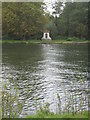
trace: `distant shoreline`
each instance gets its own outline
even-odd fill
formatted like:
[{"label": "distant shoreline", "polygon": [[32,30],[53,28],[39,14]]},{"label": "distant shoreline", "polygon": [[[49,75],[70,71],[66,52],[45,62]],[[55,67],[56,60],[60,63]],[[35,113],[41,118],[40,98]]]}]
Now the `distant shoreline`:
[{"label": "distant shoreline", "polygon": [[87,40],[79,40],[75,41],[74,39],[74,41],[62,40],[21,40],[23,41],[19,40],[4,40],[0,41],[0,43],[4,44],[2,43],[18,43],[31,44],[87,44],[90,42]]}]

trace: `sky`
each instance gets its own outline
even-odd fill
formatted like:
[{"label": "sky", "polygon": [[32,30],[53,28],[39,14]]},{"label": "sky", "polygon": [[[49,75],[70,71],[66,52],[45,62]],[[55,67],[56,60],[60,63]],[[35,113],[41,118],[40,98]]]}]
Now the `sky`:
[{"label": "sky", "polygon": [[46,2],[47,7],[47,11],[51,12],[50,13],[51,15],[54,10],[53,8],[52,10],[52,4],[56,4],[54,3],[58,0],[44,0],[45,4]]},{"label": "sky", "polygon": [[[54,6],[55,2],[59,1],[64,2],[66,0],[44,0],[45,4],[46,2],[47,7],[47,11],[50,12],[51,16],[54,11],[55,11],[52,7],[53,4]],[[63,9],[63,8],[64,7],[60,8]],[[64,3],[63,6],[65,5]],[[58,13],[57,16],[58,18]]]}]

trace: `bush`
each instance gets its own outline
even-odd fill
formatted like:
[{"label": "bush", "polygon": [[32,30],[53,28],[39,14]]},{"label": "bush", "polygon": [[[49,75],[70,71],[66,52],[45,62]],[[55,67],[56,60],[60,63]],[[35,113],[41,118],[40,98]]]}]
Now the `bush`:
[{"label": "bush", "polygon": [[67,41],[75,41],[80,39],[76,37],[75,37],[69,37],[68,36]]},{"label": "bush", "polygon": [[65,40],[70,41],[74,41],[83,40],[87,40],[85,38],[79,39],[81,38],[73,37],[69,37]]},{"label": "bush", "polygon": [[67,38],[68,37],[58,35],[58,36],[55,37],[56,40],[66,40]]}]

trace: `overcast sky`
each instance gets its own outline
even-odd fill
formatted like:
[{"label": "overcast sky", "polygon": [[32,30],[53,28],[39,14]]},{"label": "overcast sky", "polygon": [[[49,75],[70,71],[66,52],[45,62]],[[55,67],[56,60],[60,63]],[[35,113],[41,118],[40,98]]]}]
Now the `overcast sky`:
[{"label": "overcast sky", "polygon": [[[67,0],[44,0],[45,4],[46,2],[47,7],[47,11],[50,12],[51,15],[53,11],[54,13],[54,8],[53,10],[52,5],[56,4],[54,3],[58,1],[65,2]],[[63,9],[63,8],[64,7],[60,8]],[[64,3],[63,6],[65,5]],[[58,14],[57,15],[58,17]]]},{"label": "overcast sky", "polygon": [[52,14],[52,13],[54,10],[52,8],[52,4],[56,4],[54,3],[58,0],[44,0],[44,2],[45,2],[47,6],[47,10]]}]

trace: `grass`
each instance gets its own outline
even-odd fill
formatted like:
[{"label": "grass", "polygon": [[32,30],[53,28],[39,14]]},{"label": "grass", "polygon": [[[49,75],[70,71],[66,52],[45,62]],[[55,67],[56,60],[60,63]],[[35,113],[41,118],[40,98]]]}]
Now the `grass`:
[{"label": "grass", "polygon": [[[76,40],[72,39],[74,40],[2,40],[2,43],[18,43],[31,44],[61,44],[74,43],[88,43],[88,40],[79,40],[81,39]],[[0,40],[0,42],[1,42],[1,41]]]},{"label": "grass", "polygon": [[41,113],[34,115],[27,116],[26,118],[88,118],[88,112],[86,111],[85,110],[82,114],[82,115],[79,113],[78,113],[73,116],[73,114],[71,113],[58,114],[48,113],[50,114]]}]

